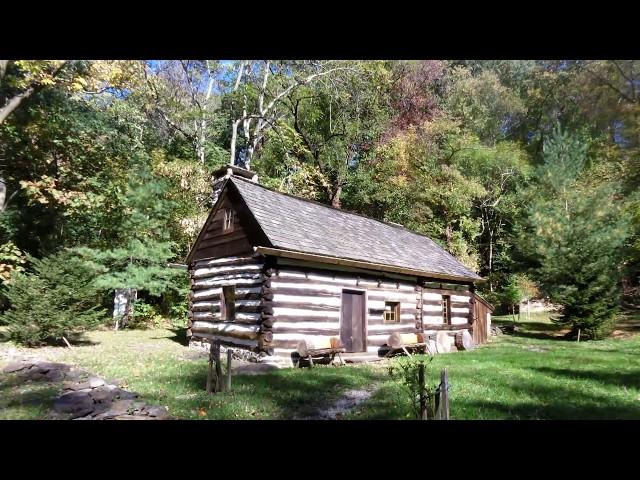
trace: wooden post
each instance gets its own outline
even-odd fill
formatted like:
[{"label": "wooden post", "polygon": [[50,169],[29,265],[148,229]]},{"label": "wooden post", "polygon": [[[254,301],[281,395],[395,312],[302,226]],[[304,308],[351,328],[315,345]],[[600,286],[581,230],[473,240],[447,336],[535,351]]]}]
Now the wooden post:
[{"label": "wooden post", "polygon": [[222,370],[220,356],[220,345],[219,341],[214,341],[214,356],[216,375],[215,387],[215,391],[217,392],[221,391],[222,387]]},{"label": "wooden post", "polygon": [[209,357],[207,377],[206,388],[207,393],[210,394],[212,393],[212,389],[213,385],[212,386],[213,374],[213,364],[214,358],[213,349],[213,345],[210,341]]},{"label": "wooden post", "polygon": [[578,341],[579,343],[580,339],[581,329],[578,329],[577,343]]},{"label": "wooden post", "polygon": [[231,389],[231,376],[232,356],[232,351],[231,349],[227,349],[227,376],[226,389],[229,390]]},{"label": "wooden post", "polygon": [[441,373],[440,394],[440,402],[441,406],[440,413],[440,419],[449,420],[449,399],[448,390],[449,386],[448,381],[448,375],[446,367]]},{"label": "wooden post", "polygon": [[425,371],[424,364],[420,362],[418,372],[419,387],[420,405],[420,415],[419,420],[428,420],[427,413],[427,409],[425,391]]}]

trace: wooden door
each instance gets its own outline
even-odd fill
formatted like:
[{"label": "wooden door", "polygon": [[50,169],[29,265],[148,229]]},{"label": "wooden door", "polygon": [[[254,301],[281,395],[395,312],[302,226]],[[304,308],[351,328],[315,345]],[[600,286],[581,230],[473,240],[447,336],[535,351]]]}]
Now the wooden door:
[{"label": "wooden door", "polygon": [[341,321],[340,338],[347,352],[365,352],[367,349],[365,323],[366,319],[365,314],[365,292],[343,291],[342,296]]},{"label": "wooden door", "polygon": [[474,319],[473,326],[472,330],[474,343],[479,344],[486,343],[487,339],[487,315],[488,309],[476,296],[474,304]]}]

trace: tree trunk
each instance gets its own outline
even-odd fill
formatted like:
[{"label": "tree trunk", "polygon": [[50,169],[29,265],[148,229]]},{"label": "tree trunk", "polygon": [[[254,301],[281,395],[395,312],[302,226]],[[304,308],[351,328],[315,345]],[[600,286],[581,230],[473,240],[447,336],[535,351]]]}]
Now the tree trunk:
[{"label": "tree trunk", "polygon": [[331,205],[332,207],[340,209],[341,207],[341,201],[342,185],[339,185],[334,192],[331,201]]}]

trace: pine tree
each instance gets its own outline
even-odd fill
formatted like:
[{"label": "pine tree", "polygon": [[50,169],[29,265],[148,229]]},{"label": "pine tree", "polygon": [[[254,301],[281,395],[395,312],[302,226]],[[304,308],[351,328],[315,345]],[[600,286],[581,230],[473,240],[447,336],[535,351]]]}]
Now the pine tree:
[{"label": "pine tree", "polygon": [[594,179],[589,178],[589,171],[585,169],[587,146],[577,137],[568,135],[557,129],[545,145],[544,152],[545,163],[539,169],[539,181],[534,193],[534,200],[529,208],[528,225],[521,238],[522,247],[536,266],[535,273],[544,292],[549,295],[552,302],[562,305],[563,312],[559,322],[570,326],[573,334],[580,330],[588,337],[595,339],[604,337],[612,328],[618,309],[620,294],[620,268],[622,249],[629,233],[627,220],[615,189],[607,183],[594,184]]},{"label": "pine tree", "polygon": [[9,338],[19,343],[34,346],[76,337],[79,333],[98,327],[105,319],[105,311],[99,307],[99,294],[93,281],[97,271],[70,251],[63,251],[41,259],[29,258],[33,272],[16,274],[6,288],[6,295],[12,307],[3,315],[3,320],[9,326],[8,333]]},{"label": "pine tree", "polygon": [[153,296],[158,297],[169,292],[183,292],[185,285],[184,271],[168,268],[167,264],[174,258],[174,243],[169,240],[169,233],[165,226],[166,219],[174,205],[164,198],[166,185],[143,169],[134,174],[130,181],[123,200],[124,213],[119,225],[118,239],[114,242],[117,246],[107,249],[77,248],[85,260],[95,265],[103,267],[104,271],[97,277],[95,283],[97,287],[108,290],[133,288]]}]

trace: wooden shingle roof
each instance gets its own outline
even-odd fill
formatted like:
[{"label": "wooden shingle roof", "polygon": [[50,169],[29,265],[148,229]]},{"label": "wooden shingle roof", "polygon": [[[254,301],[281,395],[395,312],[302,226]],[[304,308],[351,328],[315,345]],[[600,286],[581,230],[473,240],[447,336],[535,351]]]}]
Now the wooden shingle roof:
[{"label": "wooden shingle roof", "polygon": [[429,273],[444,275],[468,281],[483,280],[473,272],[429,238],[411,231],[403,227],[383,222],[357,214],[337,209],[312,201],[277,192],[255,183],[232,175],[228,181],[234,185],[271,244],[266,247],[364,262],[408,269],[422,273],[428,277]]}]

